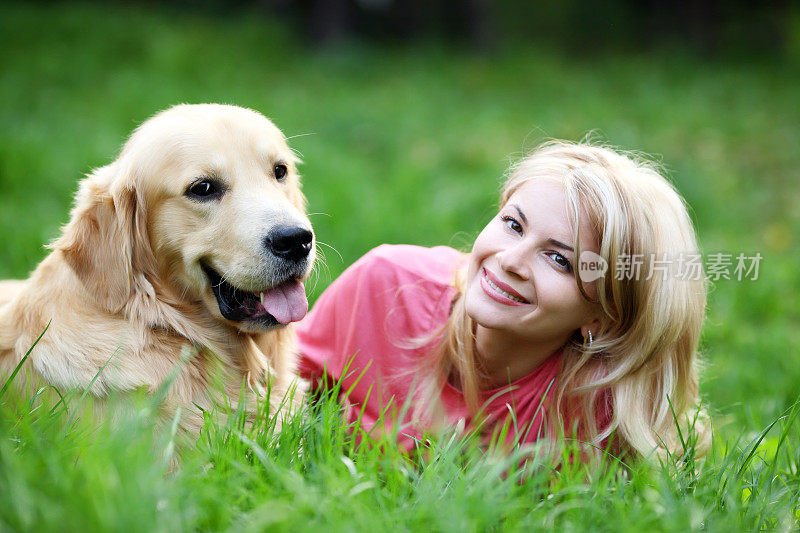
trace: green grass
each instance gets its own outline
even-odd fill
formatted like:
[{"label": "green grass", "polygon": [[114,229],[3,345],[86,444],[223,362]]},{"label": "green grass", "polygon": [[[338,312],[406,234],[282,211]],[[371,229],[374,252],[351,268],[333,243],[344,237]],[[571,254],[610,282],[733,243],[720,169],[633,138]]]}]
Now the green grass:
[{"label": "green grass", "polygon": [[[312,299],[351,262],[380,242],[466,246],[492,214],[500,177],[510,161],[546,137],[579,139],[592,130],[614,144],[659,155],[692,208],[704,252],[760,253],[764,256],[758,281],[719,281],[713,286],[702,346],[707,365],[701,388],[716,425],[715,451],[698,475],[635,466],[626,474],[611,464],[596,471],[537,475],[522,483],[464,443],[438,440],[425,461],[402,459],[390,445],[381,450],[355,448],[330,401],[309,418],[293,420],[279,438],[254,428],[244,440],[222,422],[209,422],[203,439],[186,451],[182,469],[168,473],[159,458],[170,433],[154,437],[147,415],[99,426],[71,416],[79,397],[48,411],[55,402],[5,395],[0,403],[0,530],[292,529],[301,526],[459,530],[553,526],[566,529],[746,529],[798,527],[798,428],[790,423],[800,381],[800,186],[800,106],[800,66],[791,63],[702,61],[680,50],[581,57],[534,46],[508,48],[492,56],[474,56],[437,44],[378,49],[356,44],[335,52],[311,52],[284,22],[256,16],[209,17],[171,10],[75,4],[44,7],[0,6],[0,279],[25,276],[45,254],[42,245],[55,237],[67,217],[77,180],[90,169],[110,162],[133,127],[157,111],[180,102],[225,102],[251,107],[273,118],[304,157],[302,172],[317,235],[342,255],[326,250],[327,267],[310,286]],[[758,442],[762,430],[779,422]]]},{"label": "green grass", "polygon": [[[599,467],[567,462],[557,472],[533,459],[523,466],[520,454],[485,454],[473,439],[444,435],[421,444],[409,455],[399,452],[393,434],[368,443],[356,441],[354,428],[343,423],[336,387],[311,407],[290,416],[279,434],[274,431],[274,417],[261,410],[253,425],[246,425],[247,412],[238,407],[229,413],[210,413],[201,435],[194,444],[181,443],[173,424],[154,424],[157,401],[142,397],[115,398],[111,404],[123,403],[125,414],[99,426],[91,417],[75,418],[74,413],[90,411],[91,400],[47,401],[58,396],[44,394],[31,401],[0,397],[0,429],[5,437],[0,442],[0,529],[15,531],[165,531],[188,530],[285,531],[314,528],[327,531],[398,530],[472,531],[553,528],[560,530],[685,530],[786,529],[798,526],[797,496],[800,486],[796,448],[800,404],[792,406],[774,425],[752,439],[716,445],[702,470],[695,465],[691,444],[685,455],[658,467],[605,460]],[[180,467],[173,466],[174,450],[180,450]]]}]

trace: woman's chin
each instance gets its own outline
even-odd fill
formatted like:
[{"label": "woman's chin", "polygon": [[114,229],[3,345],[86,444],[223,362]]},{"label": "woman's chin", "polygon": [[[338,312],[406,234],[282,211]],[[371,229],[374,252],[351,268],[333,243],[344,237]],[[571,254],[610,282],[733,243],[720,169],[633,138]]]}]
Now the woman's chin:
[{"label": "woman's chin", "polygon": [[465,296],[465,310],[467,315],[477,324],[485,328],[492,329],[507,329],[508,325],[508,320],[501,316],[503,311],[496,308],[497,304],[481,294],[473,296],[468,292]]}]

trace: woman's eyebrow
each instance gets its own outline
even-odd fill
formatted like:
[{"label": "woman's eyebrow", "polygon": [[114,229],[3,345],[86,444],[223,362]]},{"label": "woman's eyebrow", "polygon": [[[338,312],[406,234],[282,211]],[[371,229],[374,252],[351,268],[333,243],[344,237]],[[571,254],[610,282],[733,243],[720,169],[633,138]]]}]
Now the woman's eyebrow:
[{"label": "woman's eyebrow", "polygon": [[551,244],[557,247],[567,250],[574,253],[574,249],[570,246],[563,243],[555,239],[551,238],[547,241]]},{"label": "woman's eyebrow", "polygon": [[514,204],[511,205],[516,209],[516,210],[519,216],[523,223],[527,225],[528,224],[528,220],[527,218],[518,205]]}]

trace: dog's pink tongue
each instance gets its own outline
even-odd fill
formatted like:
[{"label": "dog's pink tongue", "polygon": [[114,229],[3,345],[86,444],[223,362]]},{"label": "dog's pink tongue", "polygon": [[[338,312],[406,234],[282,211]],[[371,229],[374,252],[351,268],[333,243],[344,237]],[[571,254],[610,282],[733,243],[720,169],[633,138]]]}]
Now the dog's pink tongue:
[{"label": "dog's pink tongue", "polygon": [[263,293],[262,304],[267,312],[275,318],[280,323],[285,324],[301,320],[306,314],[308,310],[308,301],[306,297],[304,286],[301,282],[295,281],[275,287]]}]

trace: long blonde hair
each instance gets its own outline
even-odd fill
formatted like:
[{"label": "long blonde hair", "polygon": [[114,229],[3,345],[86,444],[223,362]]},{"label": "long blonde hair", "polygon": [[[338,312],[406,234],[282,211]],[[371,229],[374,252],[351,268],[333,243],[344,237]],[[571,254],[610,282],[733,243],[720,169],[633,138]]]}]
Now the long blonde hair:
[{"label": "long blonde hair", "polygon": [[[599,241],[600,255],[609,265],[605,275],[597,279],[597,301],[605,314],[605,326],[595,333],[591,346],[584,346],[579,332],[564,346],[559,373],[547,403],[548,434],[571,434],[576,427],[582,441],[598,446],[615,431],[618,451],[653,458],[682,452],[687,426],[692,426],[696,440],[693,445],[698,456],[704,454],[711,437],[706,415],[699,409],[698,386],[698,346],[705,310],[707,291],[693,225],[682,197],[659,172],[655,165],[642,158],[603,146],[551,140],[511,167],[500,197],[501,207],[522,184],[539,178],[557,179],[564,185],[577,247],[580,214],[584,212]],[[432,418],[442,412],[438,400],[445,379],[452,375],[458,379],[469,410],[478,414],[481,376],[479,356],[474,349],[474,323],[466,313],[463,295],[465,281],[463,270],[457,277],[458,297],[427,361],[432,378],[423,389],[420,398]],[[597,428],[596,415],[604,396],[612,400],[613,418],[607,427]],[[576,249],[576,282],[585,298],[589,299],[578,274],[581,250]],[[673,271],[681,261],[694,264],[689,274]]]}]

